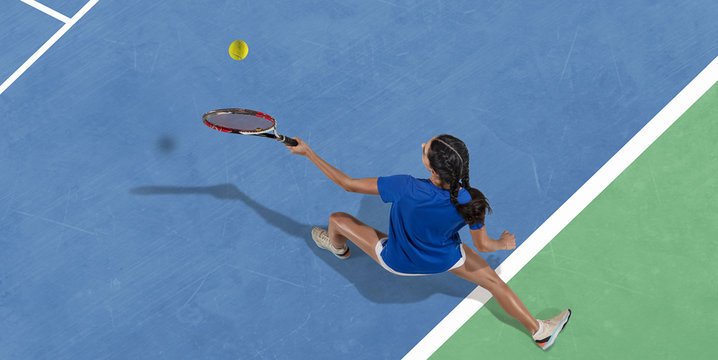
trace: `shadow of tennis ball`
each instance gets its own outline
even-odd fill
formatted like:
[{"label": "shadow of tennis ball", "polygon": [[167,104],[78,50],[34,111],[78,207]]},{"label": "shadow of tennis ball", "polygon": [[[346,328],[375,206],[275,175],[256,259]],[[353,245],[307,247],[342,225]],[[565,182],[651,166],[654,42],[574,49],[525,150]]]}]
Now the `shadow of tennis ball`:
[{"label": "shadow of tennis ball", "polygon": [[163,153],[168,154],[175,150],[176,146],[175,140],[169,136],[165,135],[161,137],[160,137],[157,142],[157,147],[159,151]]}]

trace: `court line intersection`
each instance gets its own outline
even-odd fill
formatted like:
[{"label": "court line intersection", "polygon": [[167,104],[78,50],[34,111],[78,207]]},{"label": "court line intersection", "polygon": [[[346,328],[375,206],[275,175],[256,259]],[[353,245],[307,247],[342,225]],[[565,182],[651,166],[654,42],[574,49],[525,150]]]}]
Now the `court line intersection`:
[{"label": "court line intersection", "polygon": [[0,96],[10,86],[27,70],[53,45],[71,28],[100,0],[90,0],[71,18],[68,17],[34,0],[21,0],[21,1],[50,16],[63,22],[65,24],[48,40],[29,58],[7,79],[0,85]]}]

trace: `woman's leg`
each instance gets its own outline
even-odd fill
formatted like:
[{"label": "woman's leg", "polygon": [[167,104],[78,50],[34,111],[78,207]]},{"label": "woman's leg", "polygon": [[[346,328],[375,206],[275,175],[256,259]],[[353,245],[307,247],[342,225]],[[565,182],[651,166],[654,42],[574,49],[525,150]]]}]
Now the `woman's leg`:
[{"label": "woman's leg", "polygon": [[472,282],[484,288],[490,292],[497,301],[504,311],[525,326],[532,336],[539,328],[538,323],[518,297],[488,264],[485,260],[470,248],[462,243],[466,254],[466,259],[464,265],[450,272],[464,279]]},{"label": "woman's leg", "polygon": [[350,240],[361,249],[379,263],[375,250],[376,245],[379,240],[387,237],[387,235],[365,224],[351,215],[343,212],[338,212],[330,215],[328,233],[333,245],[336,249],[340,249],[344,247],[345,243]]}]

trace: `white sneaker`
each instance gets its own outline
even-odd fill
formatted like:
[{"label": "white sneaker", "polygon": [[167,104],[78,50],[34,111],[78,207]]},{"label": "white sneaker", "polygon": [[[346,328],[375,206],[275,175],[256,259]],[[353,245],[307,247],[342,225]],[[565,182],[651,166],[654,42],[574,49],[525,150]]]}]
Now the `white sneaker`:
[{"label": "white sneaker", "polygon": [[557,316],[547,320],[537,320],[541,323],[542,327],[541,331],[534,335],[533,338],[538,346],[539,346],[544,350],[548,350],[554,343],[558,335],[567,323],[571,315],[571,309],[565,309]]},{"label": "white sneaker", "polygon": [[328,231],[324,229],[318,227],[314,227],[311,234],[314,241],[319,248],[326,249],[330,251],[337,257],[341,259],[347,259],[350,255],[350,250],[346,244],[345,244],[343,249],[336,249],[332,244],[328,235]]}]

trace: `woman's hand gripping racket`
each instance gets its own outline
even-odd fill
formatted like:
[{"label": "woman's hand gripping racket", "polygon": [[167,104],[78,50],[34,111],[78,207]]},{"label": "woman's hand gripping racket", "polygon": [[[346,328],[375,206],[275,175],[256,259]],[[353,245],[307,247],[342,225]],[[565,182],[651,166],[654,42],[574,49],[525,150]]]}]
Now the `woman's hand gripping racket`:
[{"label": "woman's hand gripping racket", "polygon": [[253,110],[234,108],[228,109],[220,109],[211,111],[204,114],[202,118],[204,123],[211,128],[219,131],[247,135],[262,136],[275,139],[289,146],[297,146],[298,142],[293,139],[277,133],[275,119],[269,115]]}]

